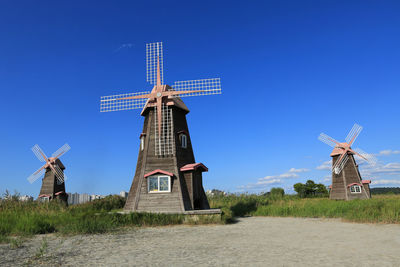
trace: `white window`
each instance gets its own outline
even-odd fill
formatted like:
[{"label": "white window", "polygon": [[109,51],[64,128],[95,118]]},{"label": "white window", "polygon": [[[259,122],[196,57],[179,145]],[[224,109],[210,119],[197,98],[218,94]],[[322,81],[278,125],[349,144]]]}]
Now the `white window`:
[{"label": "white window", "polygon": [[142,152],[144,149],[144,145],[145,139],[143,135],[140,139],[140,148]]},{"label": "white window", "polygon": [[171,192],[171,189],[170,176],[151,176],[149,177],[148,178],[148,192],[150,193]]},{"label": "white window", "polygon": [[351,193],[361,193],[361,187],[358,185],[352,185],[350,188]]},{"label": "white window", "polygon": [[181,137],[181,147],[183,148],[187,148],[187,136],[184,134],[182,134]]}]

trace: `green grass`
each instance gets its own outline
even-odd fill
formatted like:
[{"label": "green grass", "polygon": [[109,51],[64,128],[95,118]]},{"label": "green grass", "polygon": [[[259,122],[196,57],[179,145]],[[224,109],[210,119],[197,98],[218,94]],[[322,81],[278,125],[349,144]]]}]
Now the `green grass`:
[{"label": "green grass", "polygon": [[243,194],[238,196],[235,195],[214,197],[210,198],[210,205],[214,208],[221,208],[224,213],[223,218],[228,222],[234,219],[235,216],[266,216],[289,217],[334,218],[340,218],[347,221],[369,223],[400,223],[400,196],[396,195],[383,195],[375,196],[371,199],[367,200],[338,201],[330,200],[326,198],[311,198],[301,199],[296,196],[272,197],[260,195],[247,195]]},{"label": "green grass", "polygon": [[31,236],[37,234],[53,233],[68,234],[88,234],[103,233],[113,231],[123,227],[160,226],[178,224],[200,224],[215,223],[222,222],[217,218],[207,219],[207,218],[194,221],[187,220],[184,215],[171,214],[138,213],[120,214],[112,211],[121,210],[125,204],[125,200],[118,196],[109,196],[109,197],[80,205],[66,206],[61,203],[53,202],[44,203],[36,202],[6,201],[0,202],[0,243],[9,243],[13,240],[9,236]]},{"label": "green grass", "polygon": [[20,246],[20,241],[15,238],[48,233],[73,234],[87,234],[104,233],[127,227],[157,226],[186,224],[233,223],[236,217],[243,216],[263,216],[340,218],[348,221],[374,223],[400,223],[400,195],[380,195],[368,200],[335,201],[324,198],[317,198],[301,199],[294,195],[276,196],[254,195],[245,194],[241,195],[216,196],[209,198],[210,206],[214,208],[222,208],[222,222],[219,216],[193,216],[189,218],[185,215],[171,214],[137,213],[121,214],[109,211],[121,210],[125,203],[124,199],[118,196],[112,196],[84,204],[67,207],[60,203],[54,202],[44,203],[36,202],[0,201],[0,243],[9,243],[15,247]]}]

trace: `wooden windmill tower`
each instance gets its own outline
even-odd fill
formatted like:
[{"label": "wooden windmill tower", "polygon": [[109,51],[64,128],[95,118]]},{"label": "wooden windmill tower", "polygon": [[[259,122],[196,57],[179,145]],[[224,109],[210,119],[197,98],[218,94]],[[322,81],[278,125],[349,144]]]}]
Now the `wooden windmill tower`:
[{"label": "wooden windmill tower", "polygon": [[104,112],[135,109],[142,108],[141,115],[145,117],[143,130],[140,136],[140,143],[139,152],[135,174],[125,207],[126,211],[168,212],[181,213],[191,210],[209,209],[209,204],[202,185],[202,173],[209,170],[201,163],[196,163],[185,115],[190,111],[179,97],[221,94],[220,78],[183,81],[177,81],[171,86],[164,84],[163,65],[163,50],[161,42],[146,44],[147,81],[154,86],[151,92],[145,92],[105,96],[101,97],[100,106],[100,111]]},{"label": "wooden windmill tower", "polygon": [[334,148],[330,156],[332,157],[332,184],[330,194],[330,199],[337,199],[348,200],[360,198],[361,199],[369,199],[371,196],[369,186],[370,180],[362,180],[358,167],[355,160],[354,155],[372,164],[376,164],[376,159],[371,155],[366,153],[360,149],[352,149],[351,147],[363,128],[355,123],[353,127],[346,138],[346,142],[341,143],[323,133],[321,133],[318,139]]},{"label": "wooden windmill tower", "polygon": [[68,196],[65,191],[65,183],[66,177],[64,173],[65,167],[62,163],[59,158],[69,150],[70,150],[70,146],[67,144],[65,144],[55,152],[48,158],[37,144],[31,148],[33,152],[40,161],[45,163],[43,166],[30,176],[29,175],[28,180],[31,184],[35,181],[42,176],[44,170],[45,170],[45,174],[42,180],[42,184],[40,192],[38,199],[41,201],[47,201],[51,200],[58,199],[67,203]]}]

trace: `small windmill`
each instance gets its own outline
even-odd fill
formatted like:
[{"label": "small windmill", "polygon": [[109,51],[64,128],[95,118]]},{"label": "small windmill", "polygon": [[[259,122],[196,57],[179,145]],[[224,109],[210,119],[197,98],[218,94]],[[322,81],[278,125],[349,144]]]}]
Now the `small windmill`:
[{"label": "small windmill", "polygon": [[141,115],[145,117],[143,131],[140,137],[140,146],[137,166],[134,179],[126,203],[125,210],[132,211],[169,212],[182,212],[193,209],[208,209],[209,205],[202,184],[202,171],[208,170],[203,164],[195,162],[186,120],[186,114],[190,111],[179,97],[221,94],[221,85],[220,78],[181,81],[177,81],[171,86],[164,84],[163,63],[163,49],[162,42],[146,44],[147,81],[154,86],[152,90],[144,92],[103,96],[100,100],[100,111],[104,112],[137,109],[142,109]]},{"label": "small windmill", "polygon": [[370,193],[369,186],[370,180],[362,180],[359,170],[354,158],[355,155],[371,164],[376,164],[376,159],[371,155],[358,148],[354,149],[351,148],[363,127],[355,123],[353,127],[346,138],[346,142],[341,143],[323,133],[321,133],[318,139],[323,142],[334,148],[330,156],[332,157],[332,185],[330,193],[330,199],[341,199],[370,198]]},{"label": "small windmill", "polygon": [[65,181],[67,178],[64,173],[65,167],[62,163],[59,158],[69,150],[70,150],[70,146],[66,143],[50,156],[52,157],[47,157],[37,144],[31,148],[33,152],[40,161],[45,163],[44,165],[30,176],[27,179],[31,184],[43,175],[45,169],[45,174],[43,179],[39,197],[40,200],[44,200],[59,199],[66,202],[68,197],[65,191]]}]

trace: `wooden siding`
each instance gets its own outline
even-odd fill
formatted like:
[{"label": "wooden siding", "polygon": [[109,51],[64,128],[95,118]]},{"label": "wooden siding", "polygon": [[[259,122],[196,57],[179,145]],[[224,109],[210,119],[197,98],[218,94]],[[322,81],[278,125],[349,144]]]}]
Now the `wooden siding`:
[{"label": "wooden siding", "polygon": [[[53,172],[52,172],[50,168],[47,168],[45,172],[45,176],[42,180],[42,184],[41,189],[39,195],[47,195],[51,196],[52,199],[56,198],[55,193],[62,191],[65,192],[65,183],[60,184],[57,184],[57,179]],[[64,166],[58,158],[55,163],[59,166],[62,171],[64,171],[65,167]],[[61,199],[64,200],[65,196]]]},{"label": "wooden siding", "polygon": [[[178,132],[183,130],[189,133],[186,118],[186,111],[180,109],[172,106],[172,128],[174,135],[174,144],[175,154],[166,156],[155,156],[155,122],[154,109],[149,109],[144,113],[145,119],[142,133],[145,133],[145,147],[143,151],[140,150],[140,140],[138,140],[139,154],[135,174],[124,210],[129,211],[169,212],[175,212],[180,213],[186,210],[193,210],[193,205],[189,192],[188,187],[192,187],[192,179],[188,179],[183,173],[179,171],[181,167],[187,164],[195,162],[190,135],[187,136],[187,148],[182,148],[179,139]],[[144,174],[155,170],[159,169],[175,174],[171,179],[171,193],[149,193],[148,190],[147,178],[144,178]],[[205,198],[204,189],[203,194]]]},{"label": "wooden siding", "polygon": [[[370,194],[366,191],[364,186],[361,187],[361,193],[351,193],[348,185],[353,183],[357,183],[362,185],[362,180],[358,168],[355,161],[354,156],[349,154],[349,158],[345,166],[339,175],[332,172],[332,188],[330,192],[330,199],[344,200],[359,199],[363,199],[370,198]],[[333,166],[340,156],[340,155],[333,157],[332,162]]]}]

